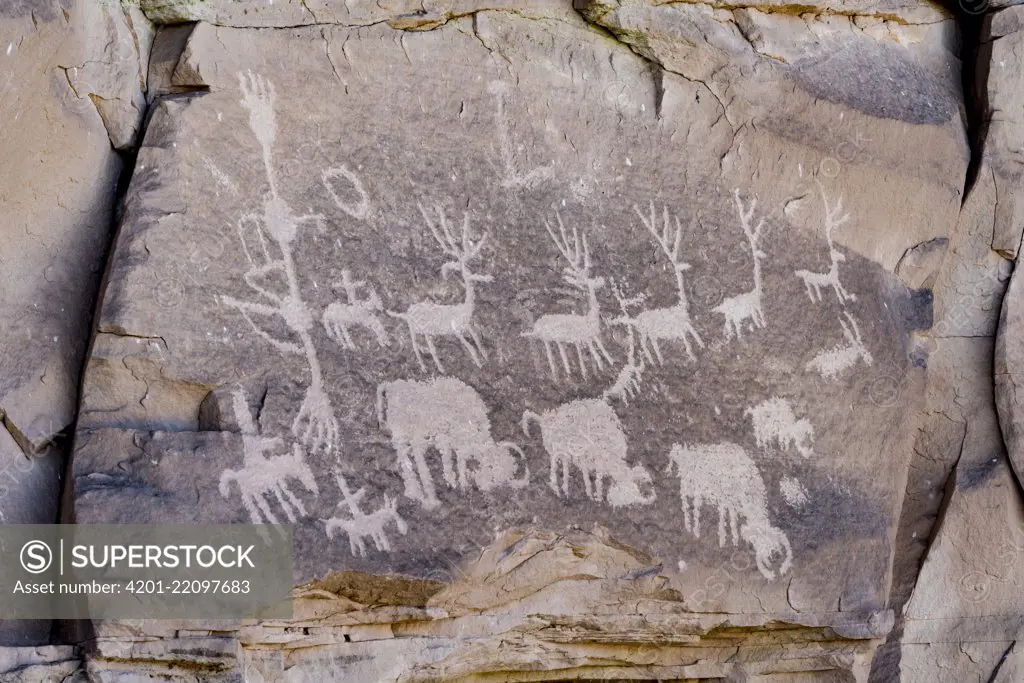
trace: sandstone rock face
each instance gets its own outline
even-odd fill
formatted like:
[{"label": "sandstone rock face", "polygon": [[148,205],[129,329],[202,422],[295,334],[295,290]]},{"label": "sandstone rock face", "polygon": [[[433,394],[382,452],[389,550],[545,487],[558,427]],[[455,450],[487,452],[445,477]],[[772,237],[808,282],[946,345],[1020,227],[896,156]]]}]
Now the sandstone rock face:
[{"label": "sandstone rock face", "polygon": [[[938,5],[894,0],[746,5],[599,0],[393,2],[144,0],[0,8],[0,28],[26,34],[7,51],[49,117],[30,116],[29,133],[0,142],[23,160],[0,185],[24,225],[47,223],[45,232],[12,227],[2,295],[9,304],[0,363],[0,455],[22,478],[0,502],[0,523],[55,519],[63,428],[76,423],[62,515],[76,523],[291,523],[295,528],[295,618],[276,621],[96,623],[79,632],[88,654],[51,648],[0,650],[0,680],[203,681],[693,680],[850,681],[1016,680],[1019,614],[1020,449],[1016,395],[1019,221],[1019,9],[962,8],[990,13],[963,91],[959,55],[972,41]],[[45,644],[51,625],[0,621],[0,646]],[[72,152],[65,179],[47,168],[47,139]],[[122,158],[131,174],[115,193]]]},{"label": "sandstone rock face", "polygon": [[[140,94],[145,85],[144,59],[149,23],[137,9],[122,8],[117,3],[17,1],[0,7],[0,56],[3,66],[0,81],[0,146],[5,160],[0,166],[0,196],[6,213],[0,250],[0,349],[0,488],[0,523],[51,523],[57,520],[64,433],[74,420],[81,363],[89,342],[88,329],[106,254],[121,162],[110,146],[126,147],[141,124]],[[0,622],[0,645],[48,643],[50,623]]]},{"label": "sandstone rock face", "polygon": [[[527,592],[496,595],[489,582],[452,589],[452,566],[484,571],[477,554],[521,552],[508,535],[554,540],[578,527],[646,559],[637,565],[572,570],[597,582],[646,574],[657,578],[649,614],[728,613],[746,647],[763,646],[755,625],[793,623],[798,651],[822,629],[845,633],[847,656],[828,665],[781,653],[783,640],[767,640],[792,671],[835,670],[866,678],[871,646],[893,623],[886,599],[925,353],[912,336],[931,324],[928,302],[894,273],[908,249],[948,237],[956,223],[967,154],[948,19],[938,12],[869,30],[850,21],[808,23],[748,11],[702,14],[692,8],[553,4],[528,17],[498,8],[411,27],[399,16],[367,27],[338,24],[263,30],[201,22],[193,28],[169,82],[202,91],[157,99],[140,150],[109,272],[84,383],[74,464],[75,517],[79,523],[287,521],[297,525],[296,582],[350,572],[411,580],[431,623],[486,608],[482,637],[493,638],[502,607],[566,579],[538,567]],[[355,680],[396,680],[431,661],[429,680],[524,667],[525,661],[494,661],[457,639],[445,651],[373,649],[357,670],[304,661],[296,670],[317,681],[322,667]],[[757,674],[761,667],[698,653],[696,669],[663,662],[672,676]],[[586,588],[550,611],[558,620],[583,618]],[[618,647],[638,635],[616,620],[601,627]],[[719,627],[688,619],[695,651]],[[549,669],[576,676],[585,665],[552,658]],[[684,37],[713,26],[717,38],[696,48]],[[838,83],[834,75],[858,69],[863,82]],[[233,25],[209,5],[203,18]],[[927,212],[895,199],[913,193]],[[627,44],[598,35],[593,24],[609,29]]]}]

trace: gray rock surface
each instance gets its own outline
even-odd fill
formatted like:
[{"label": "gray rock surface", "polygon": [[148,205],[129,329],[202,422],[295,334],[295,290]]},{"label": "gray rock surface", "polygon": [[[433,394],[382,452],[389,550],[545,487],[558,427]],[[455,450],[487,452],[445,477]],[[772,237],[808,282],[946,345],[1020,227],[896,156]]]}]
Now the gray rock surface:
[{"label": "gray rock surface", "polygon": [[[954,232],[967,153],[947,18],[874,27],[788,20],[748,9],[703,16],[690,7],[583,7],[583,15],[628,43],[604,37],[567,4],[521,13],[487,10],[437,23],[301,26],[258,32],[211,13],[191,30],[169,86],[194,90],[156,99],[135,168],[84,381],[74,460],[75,516],[79,523],[145,521],[211,522],[285,520],[296,523],[298,583],[346,572],[403,578],[437,605],[455,567],[501,550],[503,533],[562,534],[599,525],[609,542],[646,557],[682,609],[798,622],[796,641],[810,643],[815,628],[858,629],[869,651],[893,622],[886,609],[893,550],[923,379],[914,332],[930,326],[928,304],[893,272],[908,249]],[[721,39],[688,48],[663,29],[704,30],[717,23]],[[853,641],[840,669],[863,680],[870,658]],[[451,656],[426,681],[474,670],[453,645]],[[883,60],[848,88],[834,74],[862,67],[865,53]],[[413,643],[382,681],[424,661]],[[757,672],[702,656],[697,671]],[[913,74],[914,96],[889,91],[892,74]],[[755,34],[789,44],[784,61],[766,55],[777,48],[747,37]],[[894,199],[913,192],[930,210],[922,212]],[[899,400],[891,401],[892,373],[903,378]],[[495,605],[486,582],[473,600]],[[609,643],[633,636],[610,625]],[[557,581],[538,568],[537,586]],[[911,47],[894,51],[893,35]],[[297,668],[315,680],[314,664]]]},{"label": "gray rock surface", "polygon": [[[89,327],[108,246],[121,161],[111,146],[127,147],[140,127],[149,23],[137,9],[110,2],[19,2],[0,7],[0,147],[5,161],[0,165],[0,197],[5,213],[0,252],[0,444],[0,523],[51,523],[57,521],[65,438],[75,418],[81,366],[89,341]],[[0,645],[34,645],[49,642],[50,623],[0,621]]]},{"label": "gray rock surface", "polygon": [[[365,2],[361,0],[158,0],[48,3],[20,0],[0,6],[0,60],[6,60],[5,121],[0,194],[14,210],[4,234],[0,382],[0,523],[55,520],[63,470],[60,433],[76,425],[63,517],[81,523],[281,521],[295,524],[296,614],[290,621],[106,621],[52,632],[87,649],[52,648],[50,623],[0,622],[0,681],[395,681],[502,680],[1011,681],[1019,677],[1021,470],[1017,400],[1019,277],[1011,277],[1020,242],[1020,8],[960,4],[963,14],[987,13],[962,89],[959,54],[974,47],[944,8],[899,0],[748,5],[612,0]],[[122,160],[131,164],[131,185],[116,189]]]}]

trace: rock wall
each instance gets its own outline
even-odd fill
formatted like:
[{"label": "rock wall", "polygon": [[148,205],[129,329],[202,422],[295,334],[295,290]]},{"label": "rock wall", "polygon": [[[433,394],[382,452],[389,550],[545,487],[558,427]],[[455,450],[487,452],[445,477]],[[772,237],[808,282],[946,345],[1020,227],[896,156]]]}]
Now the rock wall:
[{"label": "rock wall", "polygon": [[103,622],[52,631],[49,623],[0,622],[1,680],[175,680],[248,681],[649,680],[852,681],[1015,680],[1020,516],[1013,263],[1018,251],[1018,7],[945,9],[928,3],[719,4],[548,0],[540,3],[173,2],[17,4],[0,12],[0,35],[22,96],[4,99],[5,119],[31,123],[3,145],[21,153],[0,185],[16,207],[4,263],[6,316],[0,453],[18,479],[0,499],[0,522],[51,521],[60,516],[70,523],[293,523],[296,616],[289,621]]}]

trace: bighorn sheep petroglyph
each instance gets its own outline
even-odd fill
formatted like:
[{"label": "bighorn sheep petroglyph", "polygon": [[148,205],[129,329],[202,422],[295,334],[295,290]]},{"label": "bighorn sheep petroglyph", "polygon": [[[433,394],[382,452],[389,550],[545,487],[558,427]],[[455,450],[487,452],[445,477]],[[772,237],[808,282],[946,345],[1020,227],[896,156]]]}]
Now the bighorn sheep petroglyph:
[{"label": "bighorn sheep petroglyph", "polygon": [[[654,501],[655,495],[650,474],[641,464],[630,466],[627,462],[627,441],[618,416],[603,399],[585,399],[574,401],[540,413],[526,410],[521,420],[523,431],[529,436],[530,422],[540,424],[543,444],[550,456],[550,487],[562,497],[569,494],[570,465],[574,466],[582,477],[587,496],[596,502],[607,502],[614,507],[638,504],[648,504]],[[611,480],[605,492],[605,479]]]},{"label": "bighorn sheep petroglyph", "polygon": [[[398,380],[381,384],[377,390],[377,413],[379,424],[388,426],[407,497],[420,501],[428,509],[439,505],[431,473],[425,455],[432,446],[439,453],[445,482],[452,488],[468,488],[474,485],[484,492],[501,485],[524,487],[530,478],[524,453],[516,444],[504,441],[495,443],[491,435],[487,407],[474,389],[456,378],[440,377],[425,381]],[[523,473],[516,479],[517,455]],[[475,463],[475,469],[470,470],[470,463]]]},{"label": "bighorn sheep petroglyph", "polygon": [[777,577],[772,567],[775,556],[779,558],[778,576],[785,574],[791,566],[792,553],[787,535],[771,524],[768,515],[765,484],[753,461],[740,446],[730,443],[719,444],[674,445],[670,452],[666,474],[672,474],[673,468],[679,477],[684,527],[696,537],[700,537],[700,511],[705,504],[717,508],[719,545],[723,546],[731,537],[731,544],[736,545],[743,539],[754,549],[757,568],[769,581]]}]

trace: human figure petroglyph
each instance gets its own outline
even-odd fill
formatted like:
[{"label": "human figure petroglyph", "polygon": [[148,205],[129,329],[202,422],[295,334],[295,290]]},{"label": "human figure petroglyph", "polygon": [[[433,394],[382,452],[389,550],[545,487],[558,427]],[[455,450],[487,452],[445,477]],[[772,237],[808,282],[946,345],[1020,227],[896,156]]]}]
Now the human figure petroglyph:
[{"label": "human figure petroglyph", "polygon": [[515,159],[515,150],[509,126],[509,120],[505,110],[506,97],[510,88],[508,84],[500,81],[494,81],[489,84],[489,90],[496,98],[496,108],[495,121],[498,134],[499,147],[504,173],[501,184],[503,188],[515,190],[528,190],[541,183],[550,180],[553,176],[553,170],[550,164],[533,168],[526,173],[522,173],[519,169]]},{"label": "human figure petroglyph", "polygon": [[659,363],[664,361],[658,340],[671,340],[682,341],[688,357],[692,360],[696,360],[691,341],[702,349],[704,343],[691,321],[683,274],[692,267],[682,260],[680,254],[682,230],[678,217],[674,217],[674,231],[671,227],[670,218],[667,205],[663,209],[661,229],[657,227],[658,220],[653,201],[650,203],[650,216],[645,216],[636,205],[633,209],[673,266],[677,287],[678,302],[670,307],[642,311],[636,316],[633,323],[640,335],[640,345],[650,362],[654,362],[651,352],[652,347]]},{"label": "human figure petroglyph", "polygon": [[[431,473],[426,460],[426,454],[432,446],[439,453],[444,479],[450,488],[466,489],[474,486],[484,492],[503,484],[519,489],[529,482],[529,471],[524,453],[516,444],[507,441],[495,442],[491,434],[487,407],[474,389],[456,378],[440,377],[424,381],[399,380],[380,384],[377,390],[377,413],[379,425],[388,427],[407,497],[422,502],[425,508],[433,508],[439,505]],[[522,474],[516,478],[517,465]]]},{"label": "human figure petroglyph", "polygon": [[[243,250],[251,266],[243,277],[248,286],[273,304],[240,300],[224,295],[222,301],[238,310],[256,333],[281,352],[304,355],[311,374],[310,385],[292,425],[292,433],[312,450],[322,449],[329,452],[339,444],[339,428],[329,397],[324,387],[323,375],[311,335],[313,317],[301,295],[292,252],[292,245],[301,224],[312,222],[322,225],[322,215],[297,216],[279,194],[273,162],[272,146],[276,138],[276,124],[274,111],[275,91],[272,83],[250,72],[239,76],[243,104],[250,112],[250,127],[261,147],[266,177],[270,188],[262,216],[244,216],[239,223]],[[261,328],[254,320],[253,316],[281,317],[300,342],[279,340]],[[279,272],[288,287],[284,295],[259,284],[268,276]],[[259,250],[248,248],[244,232],[247,225],[256,233]],[[263,232],[275,243],[280,256],[272,255]]]},{"label": "human figure petroglyph", "polygon": [[292,493],[288,481],[295,478],[315,497],[319,491],[311,470],[305,462],[300,444],[294,444],[290,453],[273,456],[264,455],[282,447],[284,443],[280,437],[268,437],[260,435],[250,412],[244,392],[240,388],[232,391],[233,411],[241,432],[243,447],[243,467],[239,470],[225,469],[220,477],[219,490],[224,499],[229,498],[232,482],[237,486],[244,506],[253,524],[279,524],[266,497],[273,494],[289,522],[295,523],[299,517],[307,514],[302,502]]},{"label": "human figure petroglyph", "polygon": [[773,397],[752,408],[748,408],[743,414],[751,418],[758,448],[765,450],[774,445],[781,449],[794,448],[805,458],[812,456],[813,427],[807,419],[797,419],[788,401],[779,397]]},{"label": "human figure petroglyph", "polygon": [[539,339],[543,343],[553,379],[557,379],[557,370],[551,347],[557,347],[567,377],[572,375],[566,349],[566,345],[572,345],[576,350],[582,376],[586,378],[586,370],[583,353],[584,346],[589,351],[597,370],[603,370],[605,360],[610,364],[614,362],[601,341],[601,328],[600,307],[596,291],[605,285],[605,278],[591,275],[591,262],[588,238],[574,226],[571,241],[560,215],[556,214],[558,235],[549,221],[545,219],[545,228],[556,247],[569,264],[563,271],[563,279],[573,288],[586,292],[588,300],[588,310],[586,314],[547,314],[536,320],[531,330],[522,333],[523,337]]},{"label": "human figure petroglyph", "polygon": [[441,275],[446,278],[449,272],[456,271],[461,276],[465,292],[464,302],[457,304],[440,304],[428,301],[414,303],[403,313],[387,311],[389,315],[404,320],[408,326],[413,349],[422,371],[428,371],[416,337],[423,337],[438,373],[446,372],[439,359],[434,339],[438,337],[454,337],[459,340],[475,364],[480,368],[487,356],[473,322],[476,299],[476,282],[493,282],[493,276],[472,273],[470,262],[479,255],[487,239],[486,234],[474,243],[470,236],[468,211],[464,216],[461,238],[457,239],[448,224],[444,211],[439,205],[436,210],[439,218],[435,222],[421,205],[419,209],[431,234],[444,253],[454,260],[442,264]]},{"label": "human figure petroglyph", "polygon": [[808,296],[812,302],[821,301],[821,288],[826,287],[832,287],[838,299],[840,304],[856,300],[856,296],[847,292],[840,282],[838,264],[846,261],[846,256],[836,248],[833,236],[834,231],[849,220],[849,214],[843,212],[841,196],[835,206],[830,207],[828,199],[823,187],[819,184],[819,188],[824,206],[824,230],[830,258],[830,267],[828,271],[821,273],[804,270],[796,270],[794,274],[803,280]]},{"label": "human figure petroglyph", "polygon": [[336,506],[340,512],[347,508],[349,517],[335,517],[325,520],[327,538],[331,539],[337,531],[341,531],[347,534],[350,545],[350,551],[353,556],[365,556],[367,551],[365,540],[370,539],[378,551],[389,552],[392,548],[386,530],[388,526],[393,526],[402,536],[408,532],[408,525],[397,511],[397,501],[385,494],[383,506],[370,514],[362,513],[359,503],[365,494],[365,489],[361,488],[354,493],[351,492],[345,479],[340,473],[335,472],[335,477],[344,499]]},{"label": "human figure petroglyph", "polygon": [[873,365],[873,357],[863,342],[859,328],[853,316],[844,310],[839,321],[846,344],[839,344],[829,349],[821,351],[817,354],[805,365],[805,369],[816,371],[827,380],[835,380],[844,372],[862,362],[867,366]]},{"label": "human figure petroglyph", "polygon": [[703,505],[711,505],[717,509],[719,547],[729,542],[736,546],[741,540],[750,544],[754,551],[758,570],[770,581],[777,576],[772,567],[775,557],[779,558],[778,576],[785,574],[791,566],[792,554],[788,538],[783,531],[772,525],[768,516],[766,487],[763,480],[753,461],[740,446],[730,443],[719,444],[674,445],[670,452],[666,475],[675,471],[679,478],[684,528],[696,537],[700,537],[700,515]]},{"label": "human figure petroglyph", "polygon": [[[390,346],[388,336],[377,314],[383,311],[383,305],[374,288],[363,281],[353,281],[349,269],[343,269],[341,286],[346,293],[347,303],[335,302],[327,306],[322,318],[322,322],[330,337],[347,348],[354,350],[356,346],[350,334],[350,327],[362,327],[372,332],[380,346]],[[365,299],[360,298],[358,292],[361,287],[368,291]]]},{"label": "human figure petroglyph", "polygon": [[[574,401],[540,413],[525,410],[521,422],[524,433],[529,436],[530,423],[535,422],[540,425],[543,444],[550,457],[549,485],[561,497],[569,494],[570,466],[576,467],[583,479],[586,495],[596,502],[606,502],[613,507],[652,503],[656,496],[650,474],[641,464],[629,465],[627,461],[627,441],[619,418],[611,407],[602,399],[584,399]],[[606,491],[605,479],[611,480]]]},{"label": "human figure petroglyph", "polygon": [[757,203],[756,197],[745,208],[739,194],[739,189],[735,189],[734,196],[742,229],[750,247],[753,263],[754,286],[752,290],[726,299],[712,310],[724,316],[725,320],[724,330],[726,340],[741,337],[743,325],[749,320],[752,329],[763,328],[766,324],[763,311],[763,287],[761,261],[768,256],[758,248],[764,225],[764,218],[760,219],[756,226],[752,227],[751,223]]}]

